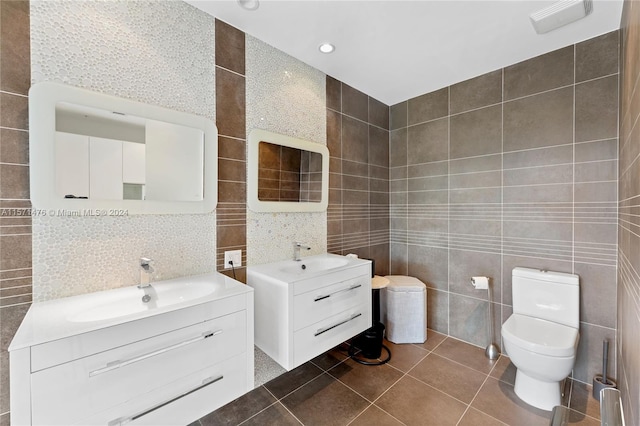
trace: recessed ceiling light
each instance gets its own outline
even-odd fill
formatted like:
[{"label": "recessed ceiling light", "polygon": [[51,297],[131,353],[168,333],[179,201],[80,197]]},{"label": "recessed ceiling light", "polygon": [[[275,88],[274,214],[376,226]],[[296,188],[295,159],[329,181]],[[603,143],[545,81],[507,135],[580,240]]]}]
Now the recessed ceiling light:
[{"label": "recessed ceiling light", "polygon": [[238,3],[242,8],[250,11],[254,11],[258,9],[260,4],[258,0],[237,0]]},{"label": "recessed ceiling light", "polygon": [[331,53],[335,50],[335,46],[329,43],[324,43],[319,46],[319,50],[323,53]]}]

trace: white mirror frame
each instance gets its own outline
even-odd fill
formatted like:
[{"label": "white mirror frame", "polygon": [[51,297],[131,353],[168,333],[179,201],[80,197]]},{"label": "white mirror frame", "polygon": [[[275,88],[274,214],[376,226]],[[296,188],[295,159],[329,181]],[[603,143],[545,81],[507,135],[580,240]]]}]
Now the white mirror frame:
[{"label": "white mirror frame", "polygon": [[[217,160],[218,152],[217,129],[213,121],[203,117],[146,104],[84,89],[52,82],[41,82],[32,86],[29,92],[30,172],[30,190],[33,207],[50,215],[58,211],[78,212],[82,215],[115,215],[132,214],[180,214],[209,213],[215,209],[217,204]],[[56,193],[55,178],[55,160],[56,106],[60,102],[65,102],[122,113],[195,128],[204,131],[204,157],[203,172],[204,186],[203,199],[198,201],[113,200],[77,199],[65,199]]]},{"label": "white mirror frame", "polygon": [[[248,140],[248,176],[247,189],[248,205],[251,210],[258,212],[321,212],[326,210],[328,205],[329,154],[328,148],[324,145],[259,129],[255,129],[250,132]],[[259,153],[259,142],[264,142],[319,153],[322,157],[322,171],[321,202],[260,201],[258,197]]]}]

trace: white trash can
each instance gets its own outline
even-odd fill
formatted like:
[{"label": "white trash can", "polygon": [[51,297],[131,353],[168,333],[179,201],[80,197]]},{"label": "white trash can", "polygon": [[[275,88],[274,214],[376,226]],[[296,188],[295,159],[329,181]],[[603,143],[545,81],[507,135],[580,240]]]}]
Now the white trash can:
[{"label": "white trash can", "polygon": [[385,276],[390,281],[388,285],[383,291],[383,321],[386,327],[386,339],[394,343],[423,343],[427,340],[426,297],[426,285],[414,277],[395,275]]}]

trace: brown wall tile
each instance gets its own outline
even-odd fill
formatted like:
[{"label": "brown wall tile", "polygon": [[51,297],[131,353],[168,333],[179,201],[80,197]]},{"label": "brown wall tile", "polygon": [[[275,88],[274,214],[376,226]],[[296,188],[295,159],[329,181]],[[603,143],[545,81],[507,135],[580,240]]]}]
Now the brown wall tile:
[{"label": "brown wall tile", "polygon": [[[31,276],[32,254],[31,221],[30,217],[5,217],[0,218],[0,279],[4,280],[0,284],[0,400],[0,424],[9,426],[9,359],[7,348],[31,303]],[[1,1],[0,6],[0,90],[26,95],[30,86],[29,1]],[[20,164],[0,164],[0,207],[30,208],[29,196],[28,132],[0,128],[0,162]],[[17,129],[28,129],[28,97],[4,93],[0,93],[0,125]],[[3,200],[3,198],[23,199],[23,201]]]},{"label": "brown wall tile", "polygon": [[221,158],[219,158],[218,163],[218,177],[220,180],[224,180],[240,182],[246,182],[246,163],[243,161],[232,160]]},{"label": "brown wall tile", "polygon": [[387,167],[389,166],[389,132],[371,125],[369,127],[369,148],[368,159],[369,164]]},{"label": "brown wall tile", "polygon": [[232,182],[228,182],[222,181],[218,183],[218,203],[246,203],[246,183]]},{"label": "brown wall tile", "polygon": [[448,118],[445,118],[413,126],[408,128],[408,150],[407,152],[409,164],[414,164],[446,160],[448,159]]},{"label": "brown wall tile", "polygon": [[[611,291],[616,284],[611,275],[616,261],[612,248],[617,239],[613,205],[616,199],[616,134],[605,133],[611,126],[605,116],[593,121],[586,117],[595,83],[610,77],[574,84],[574,74],[579,66],[584,76],[606,72],[616,54],[613,35],[561,49],[438,91],[439,96],[449,90],[451,111],[424,126],[420,120],[427,120],[437,94],[423,95],[391,107],[391,129],[390,140],[390,272],[428,278],[439,270],[438,287],[428,289],[429,326],[478,345],[486,345],[486,313],[488,305],[468,285],[468,277],[479,272],[477,264],[494,266],[482,274],[494,276],[496,332],[501,332],[498,325],[512,313],[511,269],[518,266],[584,274],[583,321],[594,321],[601,330],[611,326],[611,312],[615,312],[613,298],[604,301],[606,315],[596,315],[591,308],[596,292]],[[577,378],[590,377],[600,354],[592,343],[581,349]],[[620,186],[640,194],[640,181],[630,177],[640,174],[639,166],[631,165]],[[629,257],[640,267],[640,245],[626,238]],[[640,151],[631,147],[626,149],[634,159]],[[611,109],[612,102],[604,95],[605,107]],[[583,139],[582,133],[597,134],[591,139]],[[585,93],[579,93],[581,85],[591,85]],[[574,49],[579,49],[578,60],[574,65]],[[448,264],[441,271],[433,264]],[[595,130],[581,130],[591,124]]]},{"label": "brown wall tile", "polygon": [[504,69],[504,96],[505,100],[509,100],[573,84],[574,66],[574,46],[568,46],[568,47],[544,54],[508,67]]},{"label": "brown wall tile", "polygon": [[408,147],[407,142],[407,134],[408,132],[406,128],[401,129],[390,132],[389,153],[389,167],[405,166],[408,164],[407,151]]},{"label": "brown wall tile", "polygon": [[498,103],[502,101],[502,69],[500,69],[451,86],[450,89],[450,113],[454,114]]},{"label": "brown wall tile", "polygon": [[342,113],[351,117],[353,117],[366,122],[368,119],[368,96],[360,91],[346,84],[342,83]]},{"label": "brown wall tile", "polygon": [[216,68],[216,122],[219,134],[223,136],[228,136],[245,139],[245,78],[221,68]]},{"label": "brown wall tile", "polygon": [[7,93],[0,93],[0,111],[3,111],[0,115],[0,126],[16,129],[28,129],[28,98],[24,96],[20,96]]},{"label": "brown wall tile", "polygon": [[369,97],[369,116],[368,120],[370,124],[380,127],[384,129],[389,130],[389,107],[381,102],[373,98]]},{"label": "brown wall tile", "polygon": [[564,164],[562,165],[555,165],[540,167],[535,167],[520,169],[507,169],[503,171],[503,184],[506,186],[529,185],[554,184],[561,183],[565,183],[569,184],[573,182],[573,172],[574,164]]},{"label": "brown wall tile", "polygon": [[243,75],[245,74],[245,36],[244,32],[222,21],[215,19],[215,59],[216,65]]},{"label": "brown wall tile", "polygon": [[433,92],[413,98],[408,101],[408,125],[411,125],[428,121],[444,117],[448,115],[449,89],[445,88],[437,91]]},{"label": "brown wall tile", "polygon": [[619,31],[616,30],[598,37],[576,44],[575,56],[576,64],[576,82],[579,82],[618,73],[619,39]]},{"label": "brown wall tile", "polygon": [[384,267],[381,271],[388,272],[389,256],[388,209],[389,201],[389,107],[359,91],[330,77],[327,77],[327,142],[330,153],[330,199],[327,224],[328,251],[339,254],[355,253],[362,257],[373,257]]},{"label": "brown wall tile", "polygon": [[0,162],[22,164],[29,164],[29,142],[28,133],[24,131],[0,128]]},{"label": "brown wall tile", "polygon": [[[640,5],[634,1],[624,1],[621,24],[620,87],[621,109],[619,114],[621,119],[619,165],[621,172],[619,191],[619,206],[618,221],[619,225],[618,254],[618,288],[617,339],[616,354],[618,381],[622,394],[622,403],[625,417],[630,424],[638,424],[640,420],[640,387],[637,380],[640,375],[640,341],[637,337],[640,333],[640,312],[637,306],[638,283],[640,279],[637,272],[640,255],[640,240],[637,230],[633,231],[624,223],[630,220],[629,212],[637,213],[637,208],[628,207],[638,203],[634,200],[640,193],[640,186],[637,178],[640,174],[640,168],[636,157],[640,150],[640,127],[637,122],[640,112],[640,90],[635,89],[640,71]],[[631,123],[636,123],[635,127],[632,131]]]},{"label": "brown wall tile", "polygon": [[575,161],[580,162],[602,160],[614,160],[618,158],[617,147],[618,143],[617,139],[607,139],[609,140],[581,143],[577,143],[575,146]]},{"label": "brown wall tile", "polygon": [[332,77],[327,75],[326,80],[326,100],[327,108],[340,112],[342,111],[342,95],[341,82]]},{"label": "brown wall tile", "polygon": [[328,109],[327,112],[327,147],[329,150],[330,156],[340,158],[342,157],[342,114]]},{"label": "brown wall tile", "polygon": [[573,143],[573,88],[569,87],[552,91],[529,97],[504,103],[504,151],[510,151]]},{"label": "brown wall tile", "polygon": [[238,226],[217,226],[217,247],[220,249],[228,247],[246,246],[246,226],[242,225]]},{"label": "brown wall tile", "polygon": [[27,94],[31,84],[30,73],[30,32],[29,1],[0,1],[0,90],[25,95]]},{"label": "brown wall tile", "polygon": [[0,246],[4,249],[0,253],[0,270],[4,270],[26,268],[31,268],[32,264],[32,249],[31,244],[32,242],[31,235],[4,235],[0,237]]},{"label": "brown wall tile", "polygon": [[13,199],[29,199],[29,166],[20,165],[0,164],[0,198]]},{"label": "brown wall tile", "polygon": [[457,115],[451,117],[450,122],[450,159],[491,154],[502,152],[502,105],[496,106],[488,107]]},{"label": "brown wall tile", "polygon": [[407,110],[409,102],[405,101],[390,107],[390,130],[399,129],[408,126],[408,112]]},{"label": "brown wall tile", "polygon": [[368,125],[360,121],[354,119],[347,116],[343,116],[342,121],[342,157],[348,160],[366,163],[368,162]]},{"label": "brown wall tile", "polygon": [[575,101],[576,113],[575,124],[576,142],[613,138],[617,137],[618,131],[618,75],[608,77],[590,81],[576,85],[575,92]]},{"label": "brown wall tile", "polygon": [[239,160],[244,161],[246,160],[246,141],[239,139],[228,138],[223,136],[219,136],[218,141],[218,154],[219,158],[223,158]]}]

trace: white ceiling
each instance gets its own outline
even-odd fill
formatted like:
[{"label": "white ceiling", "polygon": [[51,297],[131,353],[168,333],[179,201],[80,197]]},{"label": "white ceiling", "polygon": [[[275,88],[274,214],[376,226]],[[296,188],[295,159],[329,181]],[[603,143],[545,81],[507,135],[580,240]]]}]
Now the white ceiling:
[{"label": "white ceiling", "polygon": [[[262,0],[256,12],[242,9],[235,0],[186,0],[191,4],[214,16],[389,105],[426,93],[619,28],[623,0],[593,0],[593,13],[583,19],[546,34],[537,35],[529,20],[529,14],[556,2],[514,0],[508,1],[467,0],[429,1],[354,1],[304,0],[294,1]],[[328,41],[336,46],[335,52],[329,55],[320,53],[317,46]]]}]

